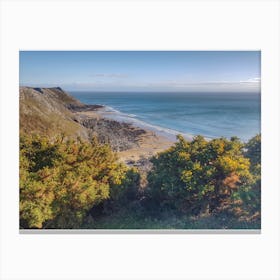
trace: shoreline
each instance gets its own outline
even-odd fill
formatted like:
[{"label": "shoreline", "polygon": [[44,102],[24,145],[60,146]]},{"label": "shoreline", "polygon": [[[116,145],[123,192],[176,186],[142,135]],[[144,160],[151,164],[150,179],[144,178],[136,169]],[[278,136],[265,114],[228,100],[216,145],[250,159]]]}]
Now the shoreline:
[{"label": "shoreline", "polygon": [[166,94],[150,92],[138,92],[131,94],[128,92],[120,92],[116,95],[113,91],[109,92],[90,91],[86,92],[73,90],[72,93],[75,98],[86,104],[103,104],[105,109],[100,110],[105,117],[131,122],[135,125],[154,131],[173,140],[175,139],[175,135],[180,134],[187,140],[197,135],[201,135],[210,140],[218,138],[225,138],[229,139],[234,136],[238,137],[244,144],[257,134],[261,133],[259,109],[259,94],[254,95],[244,92],[231,95],[223,95],[213,92],[202,92],[195,94],[190,92]]},{"label": "shoreline", "polygon": [[139,127],[146,130],[153,132],[159,136],[161,136],[168,139],[173,142],[175,142],[177,138],[176,138],[178,134],[183,135],[186,140],[190,141],[193,139],[194,135],[175,130],[170,128],[166,128],[161,126],[152,124],[142,120],[138,119],[136,115],[129,114],[118,111],[111,107],[105,105],[101,105],[103,106],[99,108],[98,107],[97,112],[99,112],[102,117],[120,122],[125,123],[131,124],[132,126]]},{"label": "shoreline", "polygon": [[[128,143],[126,148],[122,148],[116,151],[119,161],[123,162],[129,165],[134,165],[138,166],[140,161],[148,160],[154,155],[167,149],[176,142],[176,135],[172,139],[161,133],[148,128],[144,125],[140,126],[135,123],[118,119],[114,114],[110,113],[109,114],[102,110],[106,110],[106,106],[102,105],[99,105],[95,108],[90,106],[96,106],[94,105],[89,105],[88,109],[84,110],[81,109],[77,110],[73,110],[76,117],[79,123],[93,131],[100,129],[110,129],[112,134],[118,134],[120,138],[115,140],[121,142],[123,137]],[[125,145],[122,142],[120,146]],[[108,139],[109,142],[114,140]],[[113,139],[117,135],[113,135]],[[98,136],[99,131],[96,131]]]},{"label": "shoreline", "polygon": [[104,112],[109,109],[103,105],[94,103],[90,104],[86,104],[73,97],[59,87],[47,88],[20,87],[20,129],[21,133],[28,133],[32,132],[50,137],[63,134],[69,139],[77,139],[77,136],[84,141],[90,141],[94,137],[102,144],[107,144],[111,146],[112,150],[118,154],[119,160],[131,165],[136,165],[138,161],[149,160],[149,158],[159,152],[164,150],[173,145],[175,141],[161,135],[152,130],[132,122],[117,119],[115,114],[104,116]]}]

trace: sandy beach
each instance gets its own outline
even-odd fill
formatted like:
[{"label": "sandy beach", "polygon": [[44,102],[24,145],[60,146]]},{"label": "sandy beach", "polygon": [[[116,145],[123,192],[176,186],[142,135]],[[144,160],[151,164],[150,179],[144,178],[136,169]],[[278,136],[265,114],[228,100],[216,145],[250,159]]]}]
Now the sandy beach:
[{"label": "sandy beach", "polygon": [[120,161],[127,163],[131,163],[136,162],[144,158],[147,159],[162,151],[163,151],[170,147],[174,142],[173,142],[166,138],[162,136],[157,135],[153,132],[149,131],[146,131],[146,134],[143,135],[138,143],[139,147],[129,149],[125,151],[118,152],[119,157]]},{"label": "sandy beach", "polygon": [[[104,130],[104,123],[111,124],[110,127],[111,131],[109,132],[112,134],[111,138],[116,138],[119,133],[119,139],[115,139],[117,140],[125,142],[127,141],[134,142],[123,149],[116,149],[120,161],[130,165],[137,164],[138,161],[144,159],[148,159],[158,153],[170,147],[175,141],[172,140],[151,130],[144,128],[135,126],[135,125],[127,122],[123,122],[114,119],[114,114],[104,117],[102,110],[98,108],[94,110],[90,110],[75,112],[75,116],[84,124],[94,123],[94,127],[89,127],[96,129],[97,124],[102,124]],[[121,131],[124,134],[120,135]]]}]

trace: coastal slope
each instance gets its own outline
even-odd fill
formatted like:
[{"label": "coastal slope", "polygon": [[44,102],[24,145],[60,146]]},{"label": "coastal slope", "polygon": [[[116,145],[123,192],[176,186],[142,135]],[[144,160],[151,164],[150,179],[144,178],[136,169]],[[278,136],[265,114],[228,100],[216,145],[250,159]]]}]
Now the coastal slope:
[{"label": "coastal slope", "polygon": [[158,135],[152,131],[134,126],[128,123],[116,121],[116,120],[103,117],[101,113],[103,108],[101,105],[91,105],[83,104],[59,87],[51,88],[42,88],[20,87],[20,133],[33,133],[54,137],[59,134],[64,134],[65,137],[74,139],[78,137],[86,141],[88,141],[95,137],[102,143],[106,143],[110,145],[114,151],[118,152],[120,160],[132,164],[144,158],[148,158],[156,153],[169,147],[172,143],[170,140]]},{"label": "coastal slope", "polygon": [[70,110],[71,107],[82,107],[81,103],[73,98],[65,92],[59,88],[42,88],[20,87],[20,100],[19,105],[20,111],[20,129],[21,133],[34,133],[46,135],[52,137],[62,133],[69,137],[80,137],[83,139],[87,139],[88,135],[87,130],[80,124],[74,121],[73,114]]}]

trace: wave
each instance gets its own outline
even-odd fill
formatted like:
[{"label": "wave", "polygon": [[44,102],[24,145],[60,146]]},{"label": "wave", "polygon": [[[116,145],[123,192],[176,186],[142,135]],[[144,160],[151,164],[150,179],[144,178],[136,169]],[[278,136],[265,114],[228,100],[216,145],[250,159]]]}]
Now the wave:
[{"label": "wave", "polygon": [[137,117],[136,115],[132,114],[130,114],[124,113],[118,110],[114,109],[115,108],[108,106],[106,106],[102,105],[104,106],[103,111],[107,112],[108,113],[116,113],[122,116],[127,117],[133,117],[131,118]]},{"label": "wave", "polygon": [[185,133],[180,131],[160,126],[148,123],[137,118],[138,116],[133,114],[129,114],[121,112],[109,106],[104,106],[99,112],[101,113],[103,117],[111,119],[122,122],[130,123],[131,124],[142,128],[145,129],[151,130],[156,133],[166,137],[172,140],[175,140],[177,135],[181,135],[187,139],[190,140],[192,139],[194,135]]}]

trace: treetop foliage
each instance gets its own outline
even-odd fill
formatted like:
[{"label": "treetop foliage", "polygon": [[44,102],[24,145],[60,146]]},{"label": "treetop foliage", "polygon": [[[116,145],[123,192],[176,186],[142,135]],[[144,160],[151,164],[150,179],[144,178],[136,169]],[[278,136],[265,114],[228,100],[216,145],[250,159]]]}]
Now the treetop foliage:
[{"label": "treetop foliage", "polygon": [[250,173],[250,160],[244,157],[242,150],[244,146],[236,137],[229,140],[223,138],[207,141],[201,136],[196,137],[190,142],[186,141],[182,136],[178,136],[178,142],[173,146],[152,159],[153,168],[148,177],[150,194],[153,198],[157,197],[160,204],[166,204],[184,211],[200,211],[205,208],[214,209],[230,198],[234,192],[239,190],[241,185],[248,185],[252,180],[252,176]]},{"label": "treetop foliage", "polygon": [[40,228],[44,226],[51,227],[63,228],[67,227],[71,228],[79,225],[86,213],[90,208],[106,199],[110,196],[110,186],[116,185],[120,185],[127,171],[127,167],[117,162],[116,157],[108,145],[100,145],[94,138],[91,143],[69,140],[65,141],[60,137],[51,142],[46,137],[40,136],[33,136],[22,135],[20,139],[20,212],[21,224],[23,227]]},{"label": "treetop foliage", "polygon": [[194,137],[192,141],[188,141],[179,135],[176,143],[168,149],[151,158],[152,168],[147,175],[147,185],[144,189],[140,187],[141,175],[136,167],[132,168],[118,162],[116,155],[108,145],[101,144],[94,138],[89,142],[84,142],[80,139],[75,140],[66,140],[63,135],[51,140],[44,136],[21,134],[20,140],[20,228],[81,228],[90,216],[96,221],[99,215],[109,217],[120,211],[121,215],[119,223],[123,227],[122,219],[137,217],[150,219],[156,212],[156,217],[160,217],[161,213],[174,213],[191,217],[206,213],[210,214],[221,213],[221,209],[234,209],[246,217],[252,216],[260,217],[261,165],[261,136],[257,135],[245,144],[236,137],[230,139],[222,138],[207,140],[201,136]]}]

